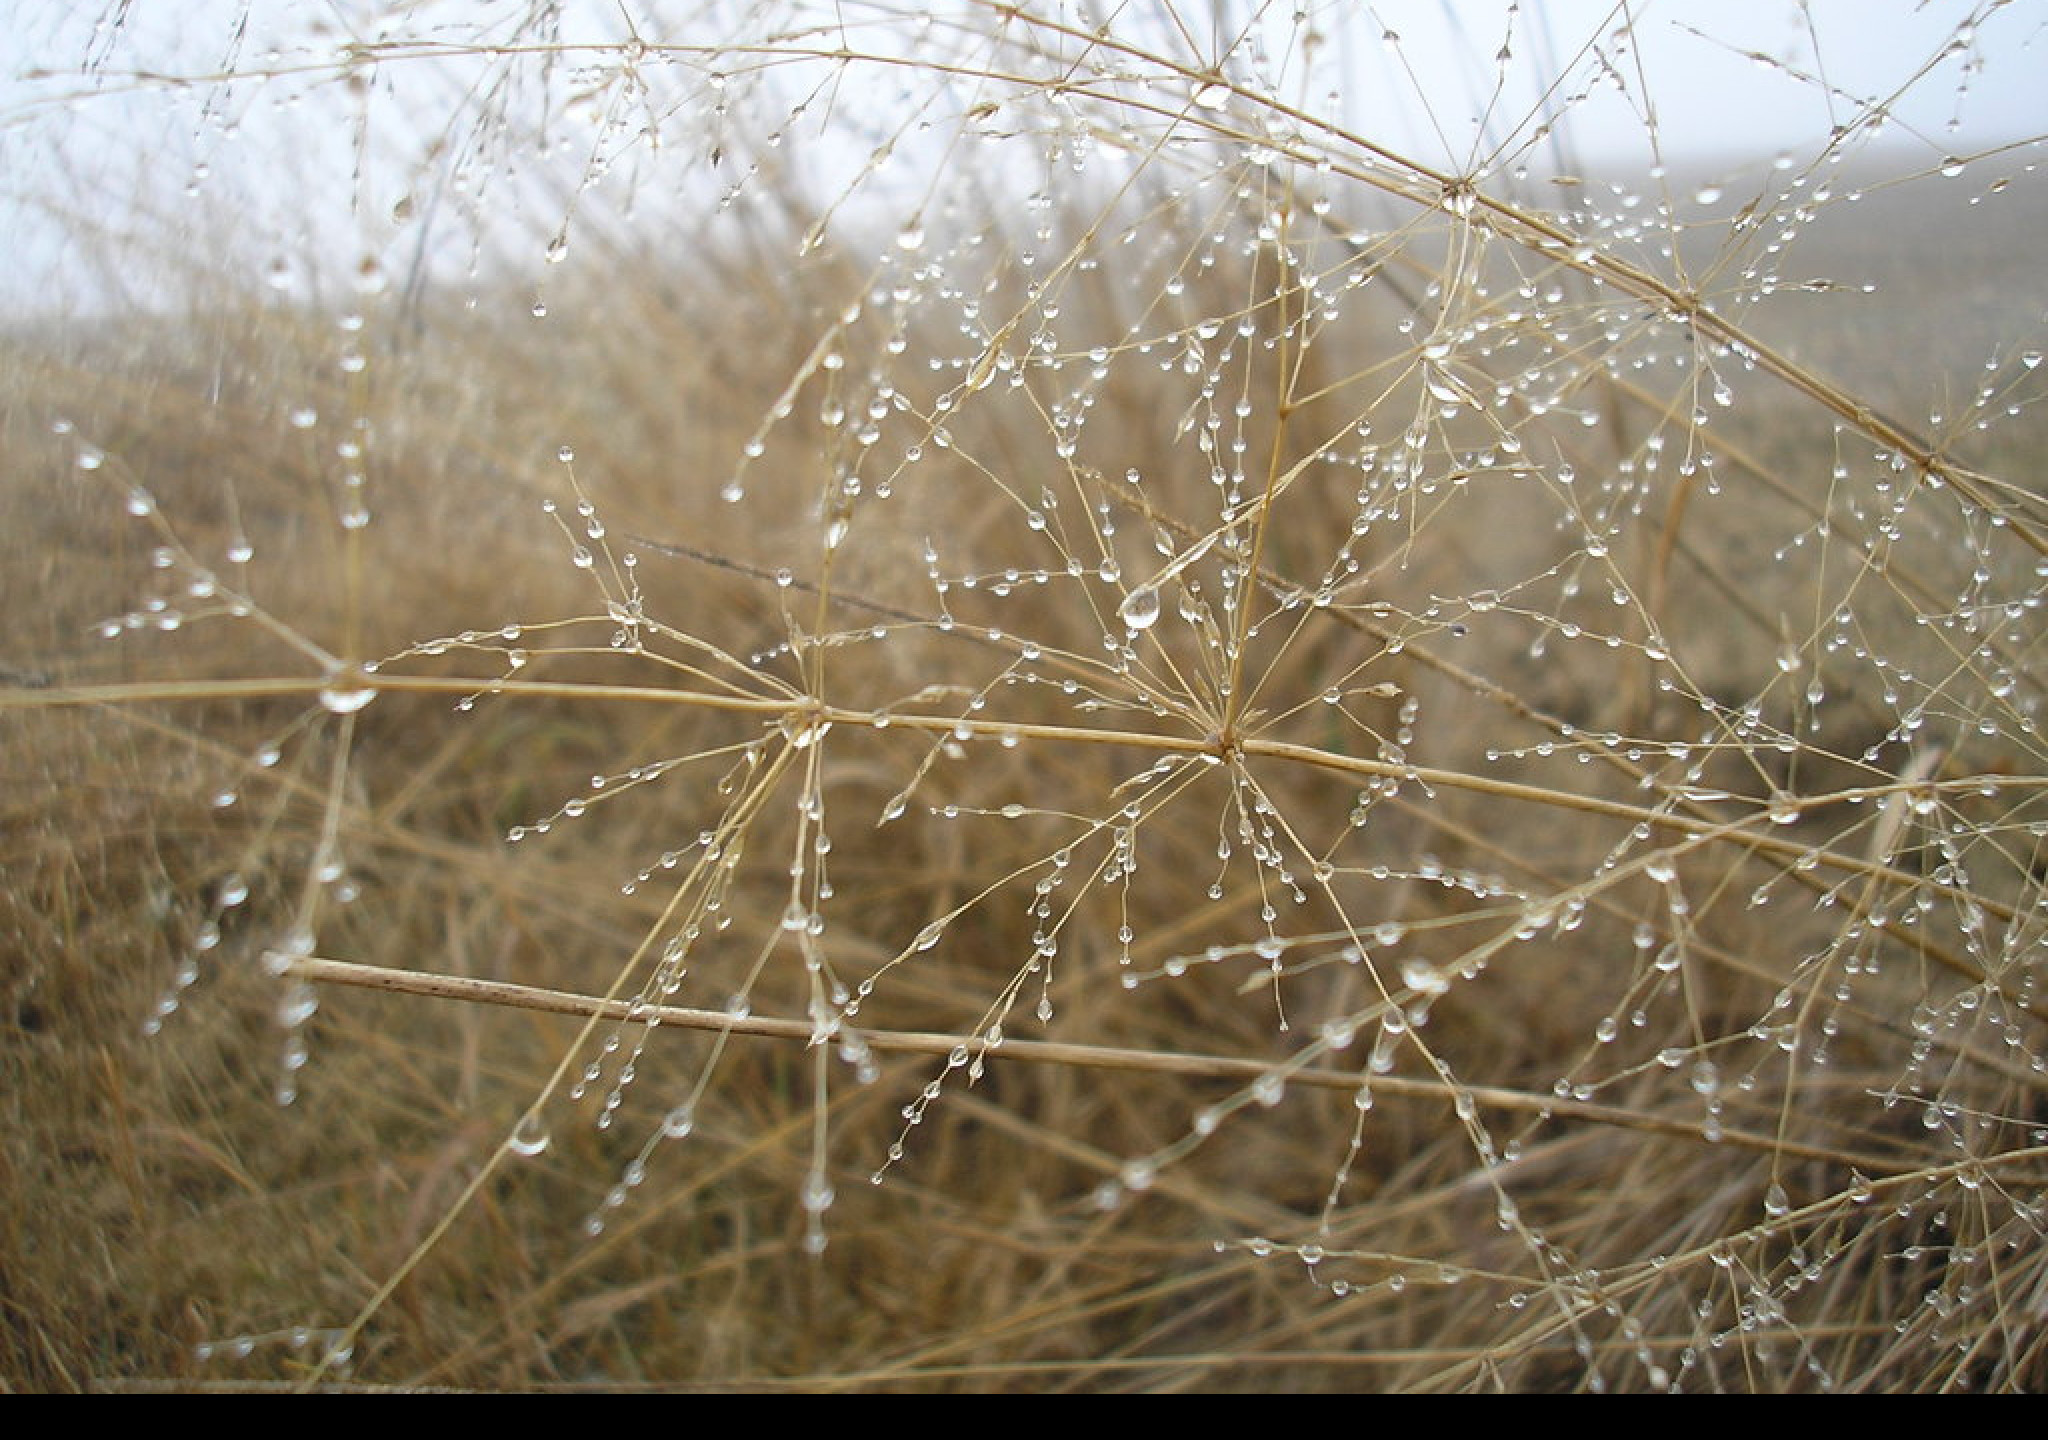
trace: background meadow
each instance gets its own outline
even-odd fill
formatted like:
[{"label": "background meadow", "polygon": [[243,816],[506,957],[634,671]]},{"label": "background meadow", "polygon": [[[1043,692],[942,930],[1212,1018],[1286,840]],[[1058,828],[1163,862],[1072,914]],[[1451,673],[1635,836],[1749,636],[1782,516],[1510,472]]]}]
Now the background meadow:
[{"label": "background meadow", "polygon": [[2048,1371],[2048,1087],[2044,1087],[2043,434],[2042,111],[2009,97],[2039,63],[2043,10],[2027,3],[1916,9],[1873,51],[1863,7],[1792,6],[1739,36],[1679,7],[634,3],[218,6],[171,37],[123,6],[89,27],[31,12],[0,135],[21,275],[0,349],[0,805],[1,1378],[17,1389],[269,1387],[1907,1391],[2038,1389]]}]

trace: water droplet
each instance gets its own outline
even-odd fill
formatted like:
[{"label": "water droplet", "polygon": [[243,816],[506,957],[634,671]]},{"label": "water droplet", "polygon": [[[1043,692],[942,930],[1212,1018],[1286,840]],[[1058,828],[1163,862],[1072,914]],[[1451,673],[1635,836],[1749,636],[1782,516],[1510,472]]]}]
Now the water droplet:
[{"label": "water droplet", "polygon": [[537,1156],[545,1152],[551,1145],[551,1135],[537,1114],[529,1113],[521,1119],[508,1139],[507,1147],[513,1154],[528,1157]]},{"label": "water droplet", "polygon": [[831,722],[820,719],[816,714],[806,710],[793,712],[783,715],[778,722],[778,728],[794,749],[807,749],[831,730]]},{"label": "water droplet", "polygon": [[1157,587],[1148,585],[1130,592],[1119,607],[1119,618],[1131,633],[1148,630],[1158,621],[1162,609],[1161,598]]},{"label": "water droplet", "polygon": [[318,697],[322,706],[332,714],[347,715],[360,711],[377,697],[378,691],[366,683],[360,669],[337,671],[321,689]]},{"label": "water droplet", "polygon": [[1403,983],[1421,996],[1439,996],[1447,992],[1450,986],[1450,977],[1426,960],[1419,958],[1413,958],[1403,961],[1400,968]]}]

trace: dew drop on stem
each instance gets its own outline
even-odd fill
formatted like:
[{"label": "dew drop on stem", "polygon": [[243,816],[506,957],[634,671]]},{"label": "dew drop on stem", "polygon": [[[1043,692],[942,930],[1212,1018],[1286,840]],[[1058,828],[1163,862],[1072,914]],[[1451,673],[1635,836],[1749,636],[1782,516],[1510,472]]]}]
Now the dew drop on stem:
[{"label": "dew drop on stem", "polygon": [[514,1155],[526,1158],[536,1157],[546,1152],[551,1146],[552,1136],[541,1117],[536,1113],[530,1112],[522,1117],[507,1140],[507,1149]]},{"label": "dew drop on stem", "polygon": [[319,702],[328,712],[337,715],[348,715],[361,711],[377,697],[378,691],[367,683],[361,670],[351,668],[332,673],[319,692]]},{"label": "dew drop on stem", "polygon": [[1156,586],[1144,586],[1129,593],[1119,607],[1119,618],[1129,631],[1135,633],[1150,629],[1159,619],[1162,607],[1160,594]]}]

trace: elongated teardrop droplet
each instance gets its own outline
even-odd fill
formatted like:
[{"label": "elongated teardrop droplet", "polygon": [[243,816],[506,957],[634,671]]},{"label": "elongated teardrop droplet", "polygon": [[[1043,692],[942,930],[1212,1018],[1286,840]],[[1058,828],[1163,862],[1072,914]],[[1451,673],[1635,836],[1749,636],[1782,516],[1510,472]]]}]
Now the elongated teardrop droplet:
[{"label": "elongated teardrop droplet", "polygon": [[527,1157],[537,1156],[550,1148],[551,1136],[543,1123],[537,1115],[530,1114],[522,1118],[507,1144],[514,1154]]},{"label": "elongated teardrop droplet", "polygon": [[1119,608],[1119,617],[1128,630],[1135,633],[1148,629],[1156,623],[1161,613],[1161,598],[1157,587],[1149,585],[1130,591]]}]

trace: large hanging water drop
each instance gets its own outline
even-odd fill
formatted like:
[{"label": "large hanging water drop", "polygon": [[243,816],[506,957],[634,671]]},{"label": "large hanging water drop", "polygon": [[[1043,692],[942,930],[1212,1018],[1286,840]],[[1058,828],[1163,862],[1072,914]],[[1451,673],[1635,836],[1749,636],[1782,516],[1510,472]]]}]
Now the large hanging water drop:
[{"label": "large hanging water drop", "polygon": [[352,668],[334,672],[319,692],[319,702],[329,712],[336,715],[348,715],[362,710],[377,697],[378,691],[367,683],[361,670]]},{"label": "large hanging water drop", "polygon": [[1158,621],[1162,608],[1161,597],[1157,586],[1147,585],[1130,592],[1119,607],[1118,616],[1128,630],[1134,633],[1149,629]]},{"label": "large hanging water drop", "polygon": [[522,1118],[507,1141],[507,1147],[513,1154],[525,1157],[539,1156],[551,1146],[551,1135],[537,1114],[530,1113]]}]

